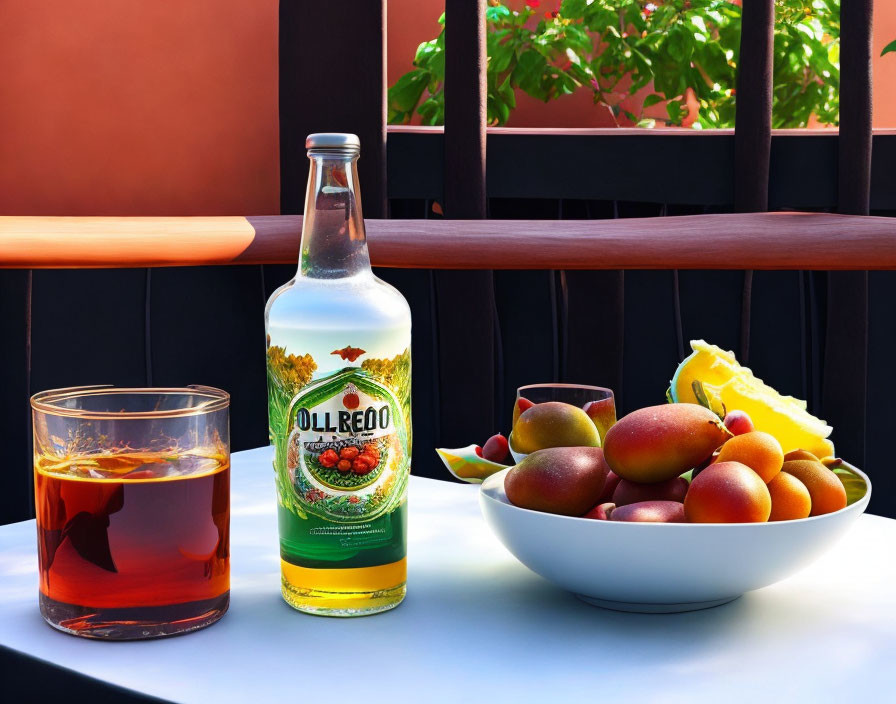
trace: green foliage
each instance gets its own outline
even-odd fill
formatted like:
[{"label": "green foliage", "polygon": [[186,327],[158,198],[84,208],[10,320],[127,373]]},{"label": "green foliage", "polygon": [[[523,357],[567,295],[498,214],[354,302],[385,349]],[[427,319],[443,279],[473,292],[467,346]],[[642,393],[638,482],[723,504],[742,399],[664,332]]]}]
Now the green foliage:
[{"label": "green foliage", "polygon": [[283,347],[269,346],[267,350],[267,376],[269,425],[271,442],[275,448],[275,475],[280,501],[302,518],[307,518],[298,503],[294,500],[290,485],[287,469],[287,443],[289,432],[288,408],[294,396],[310,379],[317,366],[311,355],[288,355]]},{"label": "green foliage", "polygon": [[[736,77],[742,9],[728,0],[658,0],[656,4],[629,0],[563,0],[558,12],[513,11],[497,0],[491,0],[487,12],[487,112],[489,125],[505,124],[515,106],[514,88],[546,102],[577,90],[590,90],[595,104],[608,108],[616,119],[650,127],[659,118],[646,118],[642,109],[665,102],[667,117],[658,120],[665,125],[680,125],[689,114],[688,101],[699,105],[694,127],[730,127],[734,125]],[[825,124],[837,124],[839,109],[839,0],[775,0],[773,127],[805,127],[812,115]],[[389,123],[408,123],[416,111],[427,125],[444,124],[445,17],[443,13],[439,37],[421,44],[414,59],[414,69],[400,78],[389,90]],[[644,101],[639,115],[623,108],[623,100],[651,84],[654,90]],[[884,51],[896,51],[896,41]]]},{"label": "green foliage", "polygon": [[892,53],[896,52],[896,39],[885,46],[881,53],[881,56],[885,55],[888,53]]}]

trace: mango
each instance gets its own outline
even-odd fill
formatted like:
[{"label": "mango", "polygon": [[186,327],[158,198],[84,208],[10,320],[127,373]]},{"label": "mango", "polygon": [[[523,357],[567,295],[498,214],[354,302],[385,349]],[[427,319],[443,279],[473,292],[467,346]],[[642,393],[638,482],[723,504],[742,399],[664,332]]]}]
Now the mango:
[{"label": "mango", "polygon": [[713,412],[699,405],[682,403],[648,407],[629,413],[608,430],[604,445],[605,457],[612,471],[624,479],[641,483],[652,483],[671,479],[700,464],[733,435]]},{"label": "mango", "polygon": [[645,501],[622,506],[618,506],[610,512],[610,520],[614,521],[635,522],[673,523],[681,523],[685,522],[684,508],[682,503],[673,501]]},{"label": "mango", "polygon": [[680,476],[665,481],[647,484],[642,484],[623,479],[619,481],[612,497],[612,501],[619,506],[648,501],[668,501],[683,502],[689,486],[688,481]]},{"label": "mango", "polygon": [[560,447],[538,450],[530,454],[508,472],[504,482],[505,492],[509,501],[518,507],[551,513],[572,516],[582,516],[597,504],[603,490],[608,470],[603,460],[602,449],[594,447]]},{"label": "mango", "polygon": [[552,401],[533,405],[521,414],[514,426],[512,436],[512,446],[517,453],[527,454],[543,449],[561,447],[600,447],[600,438],[597,428],[584,410],[570,404]]}]

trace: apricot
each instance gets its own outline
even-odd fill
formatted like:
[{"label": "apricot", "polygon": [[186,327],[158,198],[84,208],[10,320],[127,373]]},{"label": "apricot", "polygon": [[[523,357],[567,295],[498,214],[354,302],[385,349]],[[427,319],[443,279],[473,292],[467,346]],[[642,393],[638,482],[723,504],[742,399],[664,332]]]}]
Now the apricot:
[{"label": "apricot", "polygon": [[788,452],[784,456],[784,461],[799,460],[804,460],[819,461],[819,458],[809,451],[799,449]]},{"label": "apricot", "polygon": [[784,460],[784,453],[778,440],[770,434],[760,431],[752,431],[735,437],[727,441],[722,447],[717,462],[726,462],[730,461],[739,462],[746,465],[752,469],[767,483],[780,471]]},{"label": "apricot", "polygon": [[543,449],[559,447],[600,447],[600,438],[596,427],[589,416],[579,407],[559,402],[544,402],[533,406],[521,414],[513,429],[513,447],[516,452],[527,454]]},{"label": "apricot", "polygon": [[631,522],[679,523],[685,522],[685,514],[683,504],[675,501],[644,501],[617,507],[610,512],[610,520],[614,521]]},{"label": "apricot", "polygon": [[560,447],[538,450],[530,454],[508,472],[505,478],[504,486],[507,497],[512,504],[523,508],[570,516],[581,516],[597,504],[603,490],[608,469],[603,461],[601,448],[593,447]]},{"label": "apricot", "polygon": [[680,476],[665,481],[647,484],[636,483],[624,479],[620,480],[612,496],[612,501],[618,506],[648,501],[670,501],[683,502],[689,486],[688,481]]},{"label": "apricot", "polygon": [[583,518],[586,518],[600,520],[611,520],[610,516],[617,506],[611,502],[605,502],[599,504],[590,510],[588,513],[584,514]]},{"label": "apricot", "polygon": [[808,517],[810,513],[812,504],[809,492],[805,485],[794,476],[782,471],[777,474],[767,485],[771,498],[772,506],[769,521],[776,521],[800,519]]},{"label": "apricot", "polygon": [[605,457],[611,469],[622,478],[641,483],[652,483],[671,479],[698,465],[709,456],[732,435],[714,412],[695,404],[679,403],[644,408],[628,414],[609,429],[604,442]]},{"label": "apricot", "polygon": [[791,460],[784,463],[783,471],[799,479],[806,487],[811,498],[811,507],[810,516],[821,515],[842,509],[847,505],[847,498],[845,489],[842,483],[834,472],[818,461],[806,460]]},{"label": "apricot", "polygon": [[730,461],[715,463],[704,469],[691,483],[684,501],[684,511],[688,521],[698,523],[722,523],[763,522],[767,521],[771,512],[771,496],[765,483],[759,475],[749,467],[739,462]]}]

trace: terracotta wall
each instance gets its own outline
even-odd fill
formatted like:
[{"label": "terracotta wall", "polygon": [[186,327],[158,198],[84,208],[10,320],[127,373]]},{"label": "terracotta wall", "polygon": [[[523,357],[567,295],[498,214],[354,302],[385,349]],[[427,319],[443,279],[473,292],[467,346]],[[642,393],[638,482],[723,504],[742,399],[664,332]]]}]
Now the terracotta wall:
[{"label": "terracotta wall", "polygon": [[[277,212],[279,199],[277,99],[277,0],[10,0],[0,3],[0,166],[0,214],[248,214]],[[408,70],[418,42],[435,36],[445,0],[389,0],[389,81]],[[896,35],[896,3],[878,0],[875,25],[875,126],[896,126],[896,92],[886,89],[896,83],[896,55],[878,58],[881,48]],[[510,124],[520,126],[596,126],[610,124],[607,116],[594,108],[585,92],[546,105],[523,96]],[[542,9],[553,9],[556,0],[542,0]]]},{"label": "terracotta wall", "polygon": [[0,214],[249,214],[279,211],[279,177],[277,99],[277,0],[8,0],[0,3],[0,152]]}]

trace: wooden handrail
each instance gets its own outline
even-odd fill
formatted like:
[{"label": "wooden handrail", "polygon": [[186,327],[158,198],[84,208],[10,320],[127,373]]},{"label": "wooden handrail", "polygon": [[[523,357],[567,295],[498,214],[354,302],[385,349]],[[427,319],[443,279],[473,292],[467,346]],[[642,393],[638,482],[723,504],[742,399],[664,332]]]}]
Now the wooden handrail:
[{"label": "wooden handrail", "polygon": [[[826,270],[896,269],[896,218],[784,212],[595,220],[540,221],[510,220],[367,220],[372,263],[382,267],[444,269],[767,269]],[[293,263],[297,261],[301,216],[220,217],[86,217],[0,216],[0,268],[104,268]]]}]

